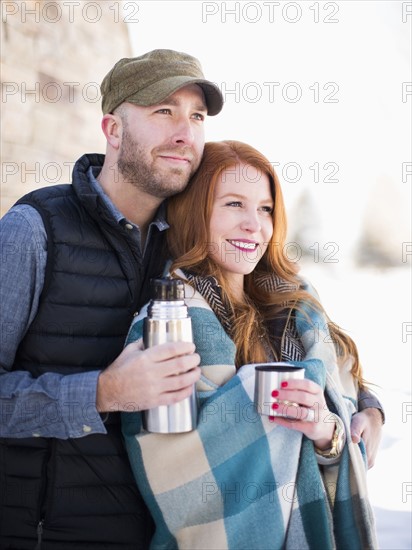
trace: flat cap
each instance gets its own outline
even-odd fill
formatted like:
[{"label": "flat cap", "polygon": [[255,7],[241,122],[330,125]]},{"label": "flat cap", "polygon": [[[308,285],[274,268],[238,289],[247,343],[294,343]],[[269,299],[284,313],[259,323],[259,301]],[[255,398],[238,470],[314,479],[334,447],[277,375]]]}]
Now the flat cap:
[{"label": "flat cap", "polygon": [[185,53],[164,49],[157,49],[137,57],[120,59],[104,78],[101,84],[103,114],[112,113],[115,108],[125,101],[142,106],[148,106],[158,104],[182,87],[191,84],[198,84],[203,90],[209,115],[213,116],[219,113],[223,106],[223,96],[218,86],[214,83],[205,79],[200,62],[195,58]]}]

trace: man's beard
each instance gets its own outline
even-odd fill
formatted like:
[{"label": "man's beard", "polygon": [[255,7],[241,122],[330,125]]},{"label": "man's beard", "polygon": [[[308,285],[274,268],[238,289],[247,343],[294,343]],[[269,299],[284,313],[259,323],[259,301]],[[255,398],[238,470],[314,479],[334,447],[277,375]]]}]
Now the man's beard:
[{"label": "man's beard", "polygon": [[174,195],[184,190],[191,176],[195,171],[200,163],[200,159],[195,157],[192,148],[185,146],[180,148],[171,146],[159,148],[170,154],[175,153],[182,156],[187,156],[192,159],[189,171],[183,167],[177,167],[162,171],[154,167],[152,162],[145,159],[149,154],[131,135],[126,124],[124,127],[122,145],[118,161],[118,169],[124,181],[134,186],[144,192],[155,197],[164,199]]}]

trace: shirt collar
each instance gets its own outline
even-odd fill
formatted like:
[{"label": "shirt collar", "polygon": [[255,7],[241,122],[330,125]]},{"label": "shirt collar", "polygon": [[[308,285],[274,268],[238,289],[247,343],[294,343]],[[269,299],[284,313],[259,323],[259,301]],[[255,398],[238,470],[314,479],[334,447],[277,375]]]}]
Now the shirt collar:
[{"label": "shirt collar", "polygon": [[[118,224],[124,225],[126,223],[130,223],[136,227],[138,226],[127,220],[121,212],[117,208],[105,192],[96,178],[99,174],[101,170],[101,166],[91,166],[88,171],[88,177],[91,185],[96,194],[97,194]],[[157,211],[154,218],[148,227],[154,226],[153,225],[157,227],[159,231],[163,231],[169,228],[169,225],[166,220],[166,209],[165,202],[162,202]]]}]

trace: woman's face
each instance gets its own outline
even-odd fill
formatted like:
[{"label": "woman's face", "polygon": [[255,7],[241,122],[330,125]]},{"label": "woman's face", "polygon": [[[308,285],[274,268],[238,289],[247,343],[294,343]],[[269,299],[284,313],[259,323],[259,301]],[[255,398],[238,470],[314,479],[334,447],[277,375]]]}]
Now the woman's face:
[{"label": "woman's face", "polygon": [[266,174],[248,164],[241,163],[229,168],[222,172],[217,182],[214,197],[210,222],[210,232],[209,255],[221,268],[225,276],[230,283],[232,290],[243,292],[244,276],[253,271],[265,252],[273,232],[273,225],[272,214],[274,205],[269,178]]}]

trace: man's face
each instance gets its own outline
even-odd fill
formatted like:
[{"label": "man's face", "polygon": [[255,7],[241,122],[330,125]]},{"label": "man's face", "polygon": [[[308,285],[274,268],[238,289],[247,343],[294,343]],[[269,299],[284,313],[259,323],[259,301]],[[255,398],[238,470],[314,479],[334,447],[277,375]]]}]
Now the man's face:
[{"label": "man's face", "polygon": [[178,193],[185,188],[191,176],[196,170],[201,160],[204,146],[204,122],[207,112],[204,96],[200,87],[196,85],[188,85],[173,94],[159,105],[144,107],[127,103],[122,105],[121,116],[123,127],[118,162],[118,167],[124,181],[152,196],[163,199]]}]

